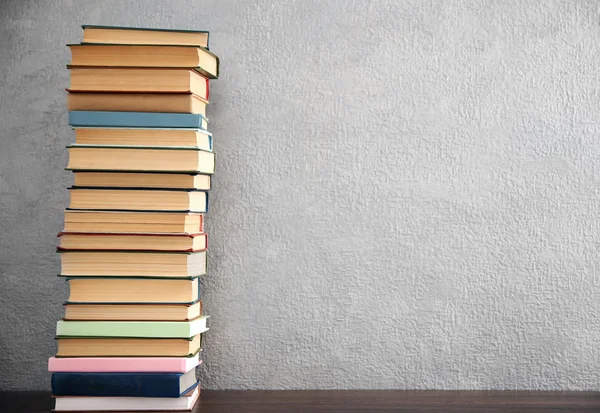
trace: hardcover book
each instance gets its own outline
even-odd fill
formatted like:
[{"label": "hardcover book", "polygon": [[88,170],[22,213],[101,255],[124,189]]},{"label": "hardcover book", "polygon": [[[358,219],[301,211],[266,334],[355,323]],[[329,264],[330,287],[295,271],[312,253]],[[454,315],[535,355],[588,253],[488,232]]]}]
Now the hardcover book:
[{"label": "hardcover book", "polygon": [[155,372],[162,373],[184,373],[189,371],[203,362],[200,359],[200,352],[190,357],[112,357],[82,357],[64,358],[50,357],[48,363],[48,372],[87,372],[91,373],[102,372],[116,373],[123,372],[143,373],[146,372],[151,373]]},{"label": "hardcover book", "polygon": [[207,330],[207,316],[202,316],[194,320],[178,322],[174,321],[69,321],[61,320],[57,322],[56,336],[61,338],[66,337],[116,337],[131,338],[135,337],[146,338],[190,338]]},{"label": "hardcover book", "polygon": [[191,411],[198,399],[200,392],[199,385],[194,389],[179,398],[139,397],[105,397],[63,396],[55,397],[55,412],[92,411],[113,411],[124,412],[147,411]]},{"label": "hardcover book", "polygon": [[213,151],[213,145],[212,134],[206,130],[198,129],[172,128],[156,128],[152,129],[142,128],[123,128],[101,127],[75,127],[75,144],[82,145],[132,146],[157,147],[192,147],[207,151]]},{"label": "hardcover book", "polygon": [[202,191],[179,189],[139,188],[82,188],[70,187],[69,191],[71,200],[69,210],[124,211],[175,212],[184,212],[205,213],[208,209],[208,192]]},{"label": "hardcover book", "polygon": [[178,278],[205,275],[207,267],[206,251],[195,252],[137,251],[65,251],[59,250],[61,262],[61,276],[94,276],[133,277],[140,276],[145,277]]},{"label": "hardcover book", "polygon": [[95,372],[91,373],[61,372],[53,373],[51,379],[51,387],[53,396],[78,396],[111,397],[179,397],[198,386],[194,369],[183,374],[177,373],[109,373]]},{"label": "hardcover book", "polygon": [[68,90],[67,101],[67,107],[69,111],[104,111],[137,112],[176,113],[183,113],[200,114],[206,117],[206,109],[208,102],[208,96],[201,97],[192,93],[156,93],[140,92],[136,93],[118,92],[92,92],[72,91]]},{"label": "hardcover book", "polygon": [[149,172],[127,172],[105,171],[73,171],[73,186],[78,187],[95,187],[141,188],[192,189],[206,191],[211,190],[211,175],[194,173],[171,173]]},{"label": "hardcover book", "polygon": [[[192,305],[201,299],[199,277],[188,277],[184,278],[170,277],[125,277],[120,275],[118,276],[99,277],[97,276],[67,277],[70,293],[67,304],[179,304]],[[127,313],[133,309],[126,309]]]},{"label": "hardcover book", "polygon": [[57,337],[58,349],[56,356],[59,357],[189,357],[197,353],[201,348],[201,333],[191,338],[120,338],[110,337],[106,338],[102,337]]},{"label": "hardcover book", "polygon": [[116,92],[133,93],[137,92],[156,93],[192,93],[208,100],[209,92],[208,79],[194,70],[184,68],[180,69],[172,68],[151,68],[129,67],[125,68],[113,67],[84,67],[68,66],[71,73],[69,90],[73,92]]},{"label": "hardcover book", "polygon": [[131,172],[178,173],[186,173],[213,174],[215,170],[215,153],[195,147],[150,147],[130,146],[82,145],[77,144],[67,146],[69,153],[69,163],[66,169],[74,171]]},{"label": "hardcover book", "polygon": [[111,127],[134,128],[176,128],[199,129],[207,130],[208,122],[207,118],[200,114],[176,113],[129,112],[103,111],[69,111],[68,124],[74,127]]},{"label": "hardcover book", "polygon": [[208,246],[208,241],[207,234],[202,233],[192,234],[137,233],[96,233],[74,232],[62,232],[57,235],[60,239],[58,248],[62,250],[120,250],[193,252],[206,250]]},{"label": "hardcover book", "polygon": [[129,44],[183,45],[200,46],[209,49],[209,31],[204,31],[173,29],[165,29],[134,27],[107,26],[97,25],[82,25],[83,33],[83,43]]},{"label": "hardcover book", "polygon": [[207,49],[199,46],[138,44],[134,45],[118,44],[68,44],[72,56],[70,66],[130,67],[153,67],[186,68],[193,69],[210,79],[217,79],[219,75],[219,58]]},{"label": "hardcover book", "polygon": [[136,232],[175,233],[191,233],[204,232],[204,216],[200,213],[147,212],[133,211],[126,212],[106,211],[66,210],[64,214],[64,231],[89,232],[123,232],[127,233]]},{"label": "hardcover book", "polygon": [[[64,303],[65,309],[65,320],[72,321],[94,320],[97,321],[188,321],[196,318],[202,316],[202,301],[200,300],[190,303],[181,303],[173,302],[165,303],[155,302],[133,303],[111,303],[77,302],[68,302]],[[139,299],[139,297],[131,297],[130,299]],[[165,299],[162,295],[159,299]]]}]

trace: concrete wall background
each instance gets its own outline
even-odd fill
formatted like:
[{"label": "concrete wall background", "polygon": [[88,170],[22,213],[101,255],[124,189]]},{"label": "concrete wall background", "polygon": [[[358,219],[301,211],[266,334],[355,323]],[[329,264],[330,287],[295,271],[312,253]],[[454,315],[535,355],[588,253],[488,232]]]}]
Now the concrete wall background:
[{"label": "concrete wall background", "polygon": [[600,11],[597,1],[405,0],[401,1],[229,0],[184,1],[6,0],[0,4],[0,389],[49,389],[46,359],[55,353],[54,324],[62,315],[68,287],[57,276],[60,261],[54,252],[71,181],[65,146],[75,138],[67,125],[66,94],[70,54],[64,44],[81,41],[80,24],[107,24],[211,30],[211,49],[222,58],[222,77],[212,83],[209,112],[218,162],[208,219],[210,242],[210,273],[203,285],[206,312],[212,316],[205,344],[204,388],[433,388],[600,389],[600,295],[599,268],[600,154]]}]

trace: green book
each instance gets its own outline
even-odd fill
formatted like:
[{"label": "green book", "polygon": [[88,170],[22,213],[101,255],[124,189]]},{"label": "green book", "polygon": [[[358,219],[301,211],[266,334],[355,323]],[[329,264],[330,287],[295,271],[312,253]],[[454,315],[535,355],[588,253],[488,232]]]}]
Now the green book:
[{"label": "green book", "polygon": [[202,316],[193,320],[181,322],[161,321],[69,321],[61,320],[57,322],[56,338],[82,337],[102,337],[106,338],[111,337],[134,338],[190,338],[208,330],[207,325],[207,320],[208,316]]}]

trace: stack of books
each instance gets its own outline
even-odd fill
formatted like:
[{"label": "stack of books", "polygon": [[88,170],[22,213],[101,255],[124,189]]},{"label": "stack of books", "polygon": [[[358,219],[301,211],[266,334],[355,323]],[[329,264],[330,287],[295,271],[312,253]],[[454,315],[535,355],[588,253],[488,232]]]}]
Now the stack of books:
[{"label": "stack of books", "polygon": [[93,26],[83,26],[83,43],[69,45],[72,55],[68,93],[69,124],[75,130],[75,142],[69,146],[69,168],[74,174],[74,183],[70,190],[70,203],[65,212],[64,231],[59,234],[60,274],[68,283],[70,291],[64,318],[56,324],[57,354],[48,361],[56,411],[87,411],[192,410],[201,392],[195,369],[200,363],[202,335],[207,331],[207,316],[203,315],[198,278],[207,272],[207,236],[203,230],[215,160],[206,112],[209,96],[209,79],[218,79],[219,59],[209,49],[209,32]]}]

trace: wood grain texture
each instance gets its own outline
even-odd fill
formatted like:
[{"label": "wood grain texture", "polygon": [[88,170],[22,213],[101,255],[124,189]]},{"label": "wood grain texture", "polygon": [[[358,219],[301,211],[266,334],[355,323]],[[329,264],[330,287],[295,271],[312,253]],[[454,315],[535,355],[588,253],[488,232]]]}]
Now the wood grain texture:
[{"label": "wood grain texture", "polygon": [[[562,412],[600,412],[600,392],[544,392],[522,391],[395,391],[391,390],[371,391],[323,391],[303,390],[301,391],[203,391],[199,402],[195,408],[194,413],[240,412],[249,413],[281,413],[310,412],[314,413],[355,412],[416,412],[427,413],[440,412],[473,413],[516,412],[539,413]],[[52,408],[53,402],[48,392],[0,392],[0,411],[16,413],[37,413],[46,412]]]}]

